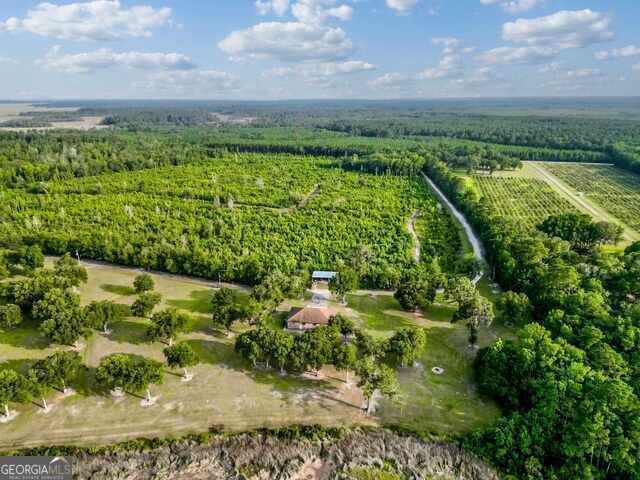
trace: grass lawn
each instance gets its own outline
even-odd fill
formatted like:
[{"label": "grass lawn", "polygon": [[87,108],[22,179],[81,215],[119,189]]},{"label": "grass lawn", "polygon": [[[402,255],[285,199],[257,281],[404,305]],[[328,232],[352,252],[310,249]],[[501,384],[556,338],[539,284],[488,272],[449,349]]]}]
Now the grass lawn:
[{"label": "grass lawn", "polygon": [[[500,411],[495,403],[478,395],[474,384],[472,367],[473,353],[468,347],[468,334],[464,324],[454,324],[450,322],[456,306],[445,303],[440,294],[432,307],[423,314],[403,313],[397,301],[391,295],[348,295],[348,307],[354,311],[362,326],[372,334],[390,336],[398,328],[410,325],[424,326],[427,330],[427,348],[414,367],[400,369],[399,378],[401,389],[398,399],[394,402],[384,400],[380,403],[378,414],[380,421],[387,424],[400,425],[409,429],[426,433],[442,433],[453,434],[468,431],[494,421],[500,416]],[[512,336],[511,332],[499,325],[482,329],[479,343],[483,346],[493,342],[499,336]],[[434,367],[445,368],[444,374],[436,375],[430,370]]]},{"label": "grass lawn", "polygon": [[[388,336],[399,327],[413,324],[427,326],[430,343],[418,367],[400,371],[402,393],[399,405],[382,401],[377,416],[365,417],[360,408],[364,400],[356,387],[348,388],[343,380],[344,375],[327,366],[318,379],[311,376],[282,376],[276,371],[252,370],[233,350],[234,339],[211,330],[209,302],[215,286],[212,282],[152,273],[158,291],[164,296],[160,308],[174,307],[189,314],[193,320],[188,330],[178,340],[188,342],[200,355],[202,363],[192,369],[195,378],[185,385],[177,372],[167,370],[164,384],[151,387],[152,394],[159,397],[156,405],[146,408],[140,406],[141,398],[132,395],[116,398],[98,390],[93,381],[94,370],[104,356],[119,352],[143,355],[163,361],[163,343],[147,343],[145,337],[148,319],[128,318],[113,325],[109,336],[96,332],[85,343],[82,352],[86,368],[76,386],[77,394],[67,397],[53,390],[46,398],[52,409],[46,414],[36,405],[13,405],[20,414],[13,422],[0,425],[0,448],[67,443],[88,445],[109,443],[142,436],[166,436],[213,429],[236,431],[298,423],[336,425],[395,423],[437,433],[460,433],[494,420],[498,414],[496,407],[475,394],[471,378],[471,357],[465,352],[465,327],[448,323],[454,308],[438,303],[424,316],[403,312],[391,295],[349,295],[347,306],[331,305],[349,315],[373,334]],[[126,304],[132,303],[135,297],[130,287],[138,271],[114,266],[88,263],[89,282],[80,289],[82,302],[107,299]],[[49,346],[31,322],[18,329],[0,333],[0,368],[26,369],[30,362],[54,352],[57,346]],[[272,318],[273,326],[279,328],[288,315],[286,307]],[[430,374],[431,366],[442,366],[447,372],[440,378]],[[238,287],[235,292],[242,298],[248,297],[246,291]],[[483,340],[495,337],[495,333],[483,333]],[[236,334],[246,326],[234,326]]]}]

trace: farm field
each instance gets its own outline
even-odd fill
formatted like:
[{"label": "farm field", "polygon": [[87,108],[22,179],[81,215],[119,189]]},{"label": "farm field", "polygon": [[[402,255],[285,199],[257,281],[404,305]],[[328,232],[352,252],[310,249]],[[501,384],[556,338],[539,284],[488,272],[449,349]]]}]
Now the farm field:
[{"label": "farm field", "polygon": [[530,178],[522,175],[516,176],[496,176],[474,175],[473,180],[484,200],[500,215],[533,229],[548,216],[552,215],[577,211],[571,203],[557,193],[543,180],[536,178]]},{"label": "farm field", "polygon": [[[70,120],[44,121],[50,125],[44,126],[8,126],[0,125],[0,130],[17,132],[24,131],[44,131],[56,129],[67,129],[84,131],[110,128],[105,125],[100,125],[104,118],[103,116],[83,116]],[[45,107],[39,104],[19,103],[0,103],[0,124],[4,122],[38,120],[38,118],[28,114],[32,112],[39,114],[73,112],[77,111],[77,108],[69,107]]]},{"label": "farm field", "polygon": [[447,215],[436,216],[437,202],[425,184],[417,177],[384,176],[344,171],[324,159],[283,155],[228,155],[194,165],[155,169],[39,184],[35,188],[6,190],[0,208],[0,237],[19,240],[28,237],[41,244],[46,252],[53,254],[78,251],[84,258],[250,284],[267,271],[295,272],[300,269],[331,269],[364,248],[369,256],[369,271],[364,277],[364,287],[386,287],[410,258],[413,240],[406,227],[407,220],[416,209],[431,221],[430,252],[444,252],[455,227]]},{"label": "farm field", "polygon": [[[210,299],[216,285],[207,281],[163,274],[152,274],[158,292],[163,294],[163,303],[156,308],[173,307],[189,314],[193,320],[179,340],[188,342],[203,359],[203,363],[193,369],[194,379],[187,384],[182,383],[178,375],[167,374],[164,385],[151,387],[160,400],[151,408],[140,407],[141,398],[131,395],[119,398],[97,393],[92,375],[101,358],[115,352],[133,353],[161,360],[164,343],[147,343],[144,334],[147,320],[128,318],[112,326],[112,332],[107,335],[96,333],[82,346],[81,353],[87,369],[82,375],[75,395],[66,397],[59,393],[49,399],[51,410],[45,414],[34,404],[18,405],[20,415],[13,421],[0,427],[0,447],[66,443],[99,444],[142,436],[173,435],[212,428],[234,431],[299,423],[317,423],[325,425],[398,424],[425,432],[462,433],[492,422],[501,414],[496,405],[475,393],[471,364],[473,359],[466,344],[467,333],[463,325],[449,323],[454,308],[439,299],[423,316],[402,312],[392,295],[363,292],[349,296],[347,306],[331,302],[331,306],[353,319],[358,326],[377,336],[388,336],[401,326],[417,325],[427,327],[428,345],[415,367],[400,369],[399,376],[401,390],[397,402],[382,401],[375,417],[365,417],[361,411],[362,398],[357,388],[346,388],[343,374],[326,367],[320,376],[281,376],[277,372],[251,369],[233,350],[233,339],[214,334],[210,327]],[[90,278],[80,289],[82,303],[107,299],[130,305],[134,297],[131,285],[137,270],[90,262],[85,264]],[[34,325],[29,322],[15,331],[0,333],[1,367],[23,370],[36,359],[44,357],[52,351]],[[481,331],[480,344],[485,346],[500,336],[509,337],[510,331],[498,325]],[[284,302],[275,318],[285,316],[292,302]],[[429,371],[435,366],[444,367],[445,373],[439,377]],[[234,332],[239,333],[246,327],[235,325]],[[244,288],[236,287],[238,294],[243,295]]]},{"label": "farm field", "polygon": [[544,167],[557,177],[576,191],[636,231],[640,231],[640,176],[613,166],[601,165],[588,165],[584,164],[576,165],[545,163]]}]

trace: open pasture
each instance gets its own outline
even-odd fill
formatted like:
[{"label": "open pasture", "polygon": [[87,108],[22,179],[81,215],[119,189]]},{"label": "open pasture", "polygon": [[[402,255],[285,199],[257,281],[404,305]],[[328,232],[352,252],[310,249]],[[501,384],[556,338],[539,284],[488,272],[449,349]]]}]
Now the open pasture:
[{"label": "open pasture", "polygon": [[[170,306],[189,314],[193,321],[179,340],[188,342],[201,357],[203,363],[193,369],[194,379],[185,385],[177,374],[168,368],[164,384],[152,387],[153,394],[159,396],[157,405],[146,408],[140,406],[141,398],[131,395],[115,398],[97,389],[93,376],[100,359],[115,352],[131,353],[162,360],[163,342],[148,343],[144,337],[147,320],[128,318],[114,325],[110,334],[95,333],[83,346],[81,352],[87,368],[75,386],[77,394],[66,397],[59,393],[49,396],[50,411],[45,415],[37,405],[16,405],[20,414],[14,421],[0,426],[0,447],[40,445],[46,443],[101,444],[142,436],[176,435],[213,428],[232,431],[281,426],[293,423],[317,423],[330,426],[361,424],[398,424],[426,432],[454,434],[471,430],[494,421],[500,413],[495,404],[479,396],[475,390],[471,365],[473,358],[466,344],[467,333],[463,325],[449,323],[453,308],[440,300],[422,316],[403,312],[390,294],[361,292],[349,296],[346,307],[332,302],[331,306],[352,318],[360,326],[372,334],[386,336],[402,326],[417,325],[428,328],[428,346],[416,366],[399,370],[401,391],[397,402],[382,401],[374,417],[364,417],[361,408],[363,400],[357,387],[347,388],[343,374],[327,367],[321,375],[283,376],[273,370],[252,369],[233,350],[233,339],[216,333],[210,327],[210,299],[216,284],[198,279],[153,273],[157,291],[163,294],[163,303],[158,308]],[[131,286],[137,270],[96,263],[85,263],[90,279],[80,290],[82,303],[106,298],[128,305],[135,298]],[[53,351],[33,325],[28,323],[10,336],[4,333],[0,336],[0,367],[22,368]],[[480,343],[484,345],[507,333],[498,326],[482,330]],[[435,365],[444,368],[446,372],[438,377],[430,371]],[[276,315],[285,317],[288,306],[286,301]],[[233,326],[236,334],[246,328],[242,324]]]},{"label": "open pasture", "polygon": [[640,176],[634,174],[609,165],[591,165],[581,164],[577,165],[545,163],[544,168],[548,170],[561,180],[586,198],[604,209],[610,214],[636,231],[640,231]]}]

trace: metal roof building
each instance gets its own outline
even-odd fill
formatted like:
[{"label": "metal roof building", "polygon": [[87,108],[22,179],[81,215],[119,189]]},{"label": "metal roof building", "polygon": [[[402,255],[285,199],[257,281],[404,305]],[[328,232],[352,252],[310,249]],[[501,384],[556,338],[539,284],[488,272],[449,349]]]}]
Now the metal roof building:
[{"label": "metal roof building", "polygon": [[315,281],[328,281],[335,277],[337,274],[337,272],[327,271],[314,271],[312,274],[312,280]]}]

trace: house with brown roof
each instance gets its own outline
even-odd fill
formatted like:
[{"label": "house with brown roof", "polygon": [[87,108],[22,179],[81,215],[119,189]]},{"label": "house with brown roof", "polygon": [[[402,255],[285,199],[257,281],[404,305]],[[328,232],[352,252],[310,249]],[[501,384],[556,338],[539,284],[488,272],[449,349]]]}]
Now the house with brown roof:
[{"label": "house with brown roof", "polygon": [[298,308],[292,309],[292,315],[287,321],[287,329],[296,332],[301,332],[315,328],[322,325],[328,325],[330,318],[336,315],[335,311],[323,307],[313,306],[309,306],[302,308]]}]

